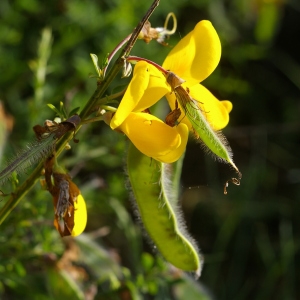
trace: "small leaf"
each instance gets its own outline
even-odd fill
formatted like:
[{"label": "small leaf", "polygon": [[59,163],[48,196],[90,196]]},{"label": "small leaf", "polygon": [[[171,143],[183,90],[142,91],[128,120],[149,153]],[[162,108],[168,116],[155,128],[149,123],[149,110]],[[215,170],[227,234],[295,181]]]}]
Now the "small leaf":
[{"label": "small leaf", "polygon": [[143,268],[146,273],[150,271],[153,267],[154,263],[154,259],[153,256],[152,256],[148,253],[143,253],[142,256],[142,262],[141,260]]},{"label": "small leaf", "polygon": [[108,64],[108,59],[110,54],[108,52],[106,55],[102,60],[101,67],[103,68],[107,66]]},{"label": "small leaf", "polygon": [[189,120],[192,125],[192,128],[196,138],[200,140],[205,147],[206,150],[214,155],[218,159],[225,162],[229,163],[233,167],[237,174],[239,178],[232,178],[226,182],[224,189],[224,194],[227,194],[226,188],[229,181],[239,186],[242,175],[234,163],[232,157],[232,152],[228,142],[226,138],[221,131],[215,131],[205,117],[202,111],[198,106],[197,101],[193,99],[190,95],[188,90],[185,89],[180,85],[185,81],[172,72],[168,72],[166,76],[166,80],[171,87],[178,101],[186,116]]},{"label": "small leaf", "polygon": [[92,59],[94,66],[97,72],[99,77],[101,78],[102,76],[102,71],[98,65],[98,56],[95,54],[91,53],[90,55]]},{"label": "small leaf", "polygon": [[64,105],[62,101],[60,101],[60,115],[63,116],[62,120],[67,119],[67,113],[65,109]]},{"label": "small leaf", "polygon": [[47,106],[51,109],[59,116],[61,116],[61,114],[59,110],[53,105],[51,104],[47,104]]},{"label": "small leaf", "polygon": [[80,107],[78,107],[74,108],[74,109],[70,111],[68,116],[72,116],[78,113],[80,109]]}]

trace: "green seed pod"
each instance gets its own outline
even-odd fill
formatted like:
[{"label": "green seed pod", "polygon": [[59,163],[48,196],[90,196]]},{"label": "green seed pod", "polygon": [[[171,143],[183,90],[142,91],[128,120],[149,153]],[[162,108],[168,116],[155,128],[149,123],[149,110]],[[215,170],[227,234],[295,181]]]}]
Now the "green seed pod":
[{"label": "green seed pod", "polygon": [[5,169],[0,172],[0,185],[3,185],[6,181],[11,179],[13,173],[19,174],[26,171],[30,166],[43,159],[53,152],[55,148],[55,141],[54,136],[49,136],[49,138],[39,141],[35,141],[27,145],[25,149],[21,150],[14,158],[10,159],[8,165]]},{"label": "green seed pod", "polygon": [[[58,124],[54,122],[51,122],[51,126],[43,125],[45,126],[35,125],[33,128],[37,139],[33,142],[28,144],[25,149],[21,150],[14,158],[10,159],[6,168],[0,172],[0,185],[2,185],[11,178],[13,173],[19,174],[26,171],[30,166],[44,159],[48,156],[55,151],[55,146],[57,141],[65,134],[70,131],[74,131],[79,124],[81,120],[78,115],[74,115],[65,121]],[[73,142],[78,142],[75,138]]]},{"label": "green seed pod", "polygon": [[235,170],[238,174],[238,178],[232,178],[225,183],[224,191],[225,195],[227,193],[226,189],[229,181],[237,185],[240,185],[241,174],[232,159],[232,152],[228,142],[226,138],[221,131],[215,131],[205,117],[202,111],[198,106],[197,101],[192,98],[189,94],[188,90],[184,89],[181,85],[184,81],[174,73],[168,72],[166,76],[167,81],[170,86],[175,94],[176,98],[192,125],[193,130],[196,138],[201,140],[206,150],[211,153],[219,160],[229,163]]},{"label": "green seed pod", "polygon": [[128,173],[133,193],[142,221],[147,232],[165,259],[180,269],[187,271],[195,271],[198,276],[200,275],[202,260],[197,251],[194,241],[188,236],[181,216],[178,207],[175,207],[176,203],[173,194],[176,195],[174,188],[177,184],[178,176],[171,173],[172,165],[158,162],[146,156],[136,149],[134,145],[130,143],[127,159]]}]

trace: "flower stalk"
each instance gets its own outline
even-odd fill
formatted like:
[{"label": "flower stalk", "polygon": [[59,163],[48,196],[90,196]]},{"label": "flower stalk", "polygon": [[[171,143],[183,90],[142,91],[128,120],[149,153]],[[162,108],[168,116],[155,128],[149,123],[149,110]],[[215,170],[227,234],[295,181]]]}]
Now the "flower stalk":
[{"label": "flower stalk", "polygon": [[126,59],[127,62],[132,62],[130,63],[136,64],[137,62],[144,61],[154,66],[155,67],[165,75],[169,74],[168,73],[168,71],[158,64],[148,59],[136,56],[128,56]]}]

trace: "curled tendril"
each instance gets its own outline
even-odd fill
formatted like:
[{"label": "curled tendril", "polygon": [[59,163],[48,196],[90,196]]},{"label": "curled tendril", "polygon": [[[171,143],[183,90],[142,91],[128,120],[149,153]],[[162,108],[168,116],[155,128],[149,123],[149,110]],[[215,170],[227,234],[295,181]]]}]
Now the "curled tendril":
[{"label": "curled tendril", "polygon": [[242,177],[242,173],[241,173],[238,171],[237,170],[238,178],[232,178],[226,181],[224,185],[224,193],[226,196],[227,192],[227,188],[229,184],[229,182],[230,182],[238,186],[240,185],[240,181]]},{"label": "curled tendril", "polygon": [[[164,25],[164,33],[168,35],[171,35],[175,33],[177,29],[177,19],[174,13],[172,12],[171,12],[167,15]],[[172,16],[173,22],[173,26],[172,30],[169,30],[167,29],[169,21]]]},{"label": "curled tendril", "polygon": [[[158,35],[157,42],[163,44],[163,45],[167,45],[167,43],[165,43],[165,41],[168,37],[176,32],[177,26],[177,20],[175,14],[172,12],[170,12],[167,16],[164,25],[165,26],[161,28],[159,27],[154,30],[156,30]],[[168,28],[169,21],[172,16],[173,22],[173,27],[170,31]]]}]

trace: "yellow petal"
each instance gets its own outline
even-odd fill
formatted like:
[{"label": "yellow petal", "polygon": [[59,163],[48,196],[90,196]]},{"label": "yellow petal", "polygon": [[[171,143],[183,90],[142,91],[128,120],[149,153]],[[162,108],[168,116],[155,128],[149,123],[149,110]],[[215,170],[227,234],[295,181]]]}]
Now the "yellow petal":
[{"label": "yellow petal", "polygon": [[193,31],[192,31],[182,39],[179,42],[172,50],[164,61],[163,66],[165,69],[170,70],[182,78],[188,81],[193,85],[202,81],[210,75],[218,65],[221,55],[221,46],[219,38],[212,24],[208,21],[200,21],[195,27]]},{"label": "yellow petal", "polygon": [[73,236],[77,236],[81,234],[84,230],[86,226],[87,220],[87,212],[85,200],[81,194],[79,194],[77,198],[77,201],[74,201],[74,226],[71,235]]},{"label": "yellow petal", "polygon": [[133,77],[131,81],[119,106],[117,111],[113,117],[110,124],[111,128],[114,129],[122,124],[122,122],[126,119],[130,112],[137,112],[142,111],[150,107],[163,97],[166,93],[170,92],[170,87],[167,85],[165,77],[160,71],[152,65],[144,61],[139,61],[136,65],[134,69]]},{"label": "yellow petal", "polygon": [[180,123],[176,128],[181,137],[181,142],[180,146],[176,149],[172,151],[165,155],[159,156],[154,157],[156,160],[167,163],[171,163],[177,161],[181,156],[184,152],[186,148],[187,142],[188,140],[189,130],[187,125],[183,123]]},{"label": "yellow petal", "polygon": [[[199,107],[206,118],[214,130],[220,130],[227,126],[229,119],[229,114],[232,109],[232,103],[226,100],[220,101],[207,89],[201,84],[199,84],[189,87],[189,91],[192,98],[198,101]],[[192,126],[190,122],[186,116],[184,111],[182,108],[182,113],[180,119],[179,117],[180,122],[186,123],[191,131]],[[166,95],[169,102],[171,109],[174,109],[175,105],[175,101],[176,99],[174,93]],[[185,88],[188,84],[184,83],[183,85]]]},{"label": "yellow petal", "polygon": [[214,130],[220,130],[227,126],[229,119],[229,114],[232,109],[232,103],[227,100],[220,101],[207,89],[203,85],[199,84],[190,88],[190,94],[194,99],[198,101],[201,109],[206,118]]},{"label": "yellow petal", "polygon": [[[124,132],[132,142],[138,150],[146,155],[155,159],[161,157],[163,162],[171,162],[170,160],[174,161],[176,157],[180,157],[184,150],[187,142],[188,130],[186,130],[185,134],[182,138],[181,134],[184,134],[184,130],[181,126],[179,132],[176,127],[171,127],[166,124],[155,116],[145,113],[130,113],[126,120],[121,125],[118,129]],[[182,151],[178,153],[169,159],[168,155],[174,150],[177,151]],[[163,160],[165,156],[167,160]]]}]

